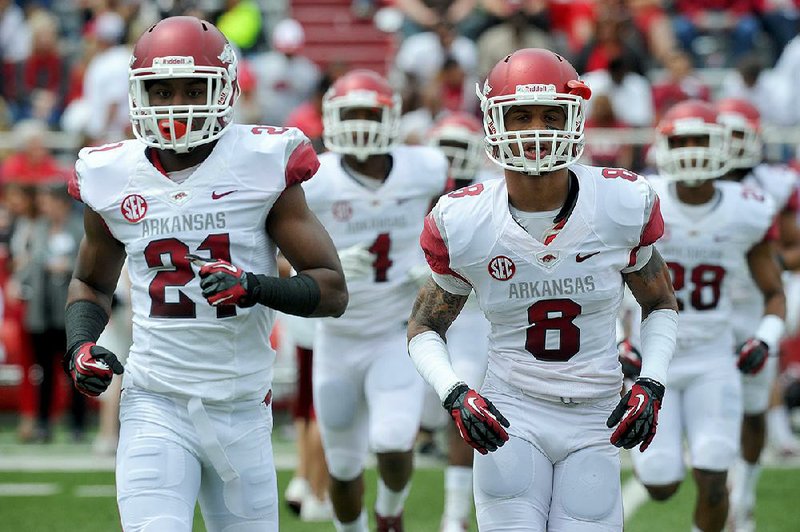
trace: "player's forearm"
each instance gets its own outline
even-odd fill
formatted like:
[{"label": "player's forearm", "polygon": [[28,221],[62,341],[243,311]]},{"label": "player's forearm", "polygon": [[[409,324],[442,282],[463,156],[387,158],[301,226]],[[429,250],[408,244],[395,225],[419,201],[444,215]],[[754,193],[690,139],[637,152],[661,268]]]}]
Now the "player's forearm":
[{"label": "player's forearm", "polygon": [[247,273],[247,283],[248,299],[253,303],[261,304],[282,312],[303,317],[315,317],[340,316],[345,310],[348,299],[347,291],[341,274],[332,270],[318,269],[304,270],[291,278],[282,278],[251,273]]},{"label": "player's forearm", "polygon": [[785,319],[786,311],[786,302],[783,290],[779,290],[771,293],[764,294],[765,300],[764,315],[772,315],[776,316],[782,320]]},{"label": "player's forearm", "polygon": [[663,385],[666,383],[669,364],[674,354],[676,344],[678,321],[678,316],[676,311],[672,309],[657,309],[649,314],[642,322],[641,329],[642,366],[640,374],[641,378],[649,378]]},{"label": "player's forearm", "polygon": [[410,337],[408,348],[409,355],[418,371],[425,381],[433,387],[442,402],[447,398],[451,391],[463,382],[453,371],[446,345],[441,336],[432,330],[427,330],[421,333]]},{"label": "player's forearm", "polygon": [[340,317],[345,311],[349,301],[349,295],[343,274],[335,270],[324,268],[318,268],[299,272],[307,275],[315,280],[319,286],[320,294],[320,300],[318,305],[311,314],[310,317]]}]

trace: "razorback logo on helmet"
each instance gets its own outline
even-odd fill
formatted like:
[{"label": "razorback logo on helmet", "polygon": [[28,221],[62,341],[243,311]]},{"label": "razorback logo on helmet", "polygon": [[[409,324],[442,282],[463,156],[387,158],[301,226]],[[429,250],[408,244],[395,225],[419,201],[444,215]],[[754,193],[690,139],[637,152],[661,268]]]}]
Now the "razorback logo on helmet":
[{"label": "razorback logo on helmet", "polygon": [[495,279],[501,281],[508,281],[513,277],[516,271],[516,267],[513,261],[509,258],[502,255],[492,258],[488,265],[488,273]]},{"label": "razorback logo on helmet", "polygon": [[148,208],[147,202],[140,194],[130,194],[124,198],[120,206],[120,210],[124,218],[131,223],[136,223],[142,220],[145,216]]},{"label": "razorback logo on helmet", "polygon": [[223,63],[228,64],[232,64],[236,62],[236,58],[232,46],[228,43],[226,43],[222,51],[218,56],[218,59]]}]

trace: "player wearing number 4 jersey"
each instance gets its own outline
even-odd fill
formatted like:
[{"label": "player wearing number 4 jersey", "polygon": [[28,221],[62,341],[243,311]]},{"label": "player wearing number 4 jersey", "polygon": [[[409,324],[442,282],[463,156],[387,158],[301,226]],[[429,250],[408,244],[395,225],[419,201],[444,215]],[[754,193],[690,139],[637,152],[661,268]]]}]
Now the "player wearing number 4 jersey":
[{"label": "player wearing number 4 jersey", "polygon": [[430,275],[416,241],[431,203],[445,190],[448,164],[443,154],[431,147],[396,145],[400,112],[400,98],[382,77],[368,70],[355,70],[341,77],[323,97],[324,142],[331,151],[320,156],[321,166],[318,175],[304,186],[310,206],[329,231],[340,254],[350,293],[350,304],[342,318],[322,321],[315,337],[312,379],[314,403],[331,478],[331,495],[338,531],[367,532],[367,518],[363,509],[363,471],[368,450],[377,453],[379,480],[375,512],[379,531],[402,531],[402,509],[410,486],[412,467],[412,448],[421,418],[423,383],[405,352],[405,320],[418,287],[418,278]]},{"label": "player wearing number 4 jersey", "polygon": [[[583,149],[584,103],[592,93],[565,59],[545,49],[525,49],[514,52],[494,66],[480,93],[488,156],[503,168],[506,178],[473,185],[443,196],[426,220],[421,243],[434,276],[420,291],[408,326],[409,352],[422,376],[434,387],[467,442],[477,450],[474,467],[475,502],[480,530],[618,531],[623,528],[618,446],[646,448],[655,433],[659,407],[676,333],[676,304],[664,262],[653,246],[664,230],[657,196],[645,180],[628,170],[596,168],[575,164]],[[487,377],[479,393],[460,381],[453,372],[443,337],[473,290],[491,328]],[[615,319],[626,283],[643,307],[643,371],[630,393],[620,400],[622,377],[615,346]]]},{"label": "player wearing number 4 jersey", "polygon": [[[655,147],[660,176],[653,179],[653,186],[661,198],[666,228],[659,247],[669,267],[679,306],[679,334],[676,353],[669,370],[667,391],[662,406],[659,431],[646,454],[633,456],[637,476],[646,485],[653,499],[665,500],[676,492],[684,476],[683,449],[684,436],[688,443],[690,462],[698,489],[694,527],[705,532],[723,530],[728,508],[726,474],[738,453],[742,409],[739,373],[755,374],[762,370],[769,352],[774,352],[783,329],[784,297],[770,232],[775,211],[773,201],[760,191],[733,182],[716,180],[726,172],[729,160],[726,131],[717,121],[717,111],[709,104],[697,101],[687,101],[676,105],[666,113],[658,127]],[[764,315],[734,358],[730,356],[734,346],[730,277],[735,276],[738,269],[748,269],[764,300]]]},{"label": "player wearing number 4 jersey", "polygon": [[[132,281],[133,343],[124,371],[116,470],[117,496],[122,528],[127,531],[190,531],[198,498],[208,531],[278,531],[277,487],[270,442],[272,419],[269,401],[274,353],[268,341],[276,310],[306,316],[340,315],[346,306],[347,294],[337,254],[327,233],[306,206],[300,183],[314,176],[319,163],[308,141],[298,130],[230,124],[237,93],[236,57],[224,36],[210,23],[191,17],[173,17],[158,22],[136,42],[130,68],[131,120],[137,139],[81,150],[70,186],[71,193],[85,204],[85,235],[70,288],[66,313],[67,349],[65,364],[79,391],[97,396],[123,368],[113,353],[95,344],[108,319],[112,294],[125,256]],[[277,279],[276,248],[290,261],[299,275],[288,279]]]}]

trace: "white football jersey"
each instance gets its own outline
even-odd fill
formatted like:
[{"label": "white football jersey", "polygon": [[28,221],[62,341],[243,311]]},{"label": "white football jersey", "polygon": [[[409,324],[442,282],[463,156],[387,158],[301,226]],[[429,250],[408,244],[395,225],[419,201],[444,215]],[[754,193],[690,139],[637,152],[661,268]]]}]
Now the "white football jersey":
[{"label": "white football jersey", "polygon": [[438,149],[421,146],[398,146],[391,151],[393,163],[390,173],[382,185],[375,190],[369,189],[358,182],[344,169],[341,155],[331,152],[320,155],[320,170],[314,179],[304,184],[307,202],[330,234],[337,249],[341,250],[357,245],[364,245],[375,255],[374,274],[370,279],[348,281],[349,303],[345,314],[337,319],[324,319],[325,327],[343,334],[376,335],[389,330],[395,330],[408,319],[418,288],[409,280],[408,273],[414,266],[425,265],[418,241],[424,219],[433,201],[444,191],[447,178],[447,160]]},{"label": "white football jersey", "polygon": [[708,349],[707,358],[720,357],[730,358],[733,347],[732,324],[732,305],[729,282],[730,278],[748,269],[746,255],[750,249],[766,237],[774,215],[774,202],[761,191],[736,182],[716,181],[715,186],[719,193],[715,199],[716,203],[703,213],[694,215],[677,198],[674,185],[665,180],[656,178],[651,181],[661,200],[663,215],[666,223],[665,234],[659,242],[658,248],[670,270],[679,308],[678,345],[672,365],[681,363],[682,354],[695,346],[724,342],[730,349],[719,352]]},{"label": "white football jersey", "polygon": [[623,294],[623,270],[637,269],[637,251],[660,238],[663,227],[657,196],[643,178],[627,170],[591,167],[578,164],[569,167],[578,179],[579,189],[575,206],[556,236],[547,245],[533,238],[511,217],[505,180],[500,179],[474,185],[443,196],[426,220],[421,242],[431,269],[438,274],[458,277],[470,284],[476,294],[480,306],[491,325],[489,352],[489,371],[529,393],[548,398],[592,399],[617,395],[622,386],[622,375],[617,355],[615,336],[615,320]]},{"label": "white football jersey", "polygon": [[[742,342],[753,335],[758,324],[758,320],[763,314],[764,304],[762,295],[751,276],[748,268],[739,268],[730,279],[730,288],[734,310],[734,329],[737,342]],[[753,169],[744,179],[742,183],[765,192],[774,202],[778,213],[788,209],[794,211],[798,210],[797,199],[798,185],[797,174],[792,170],[784,166],[768,164],[761,164]]]},{"label": "white football jersey", "polygon": [[204,257],[225,259],[247,271],[277,276],[275,244],[265,230],[265,221],[274,203],[286,187],[310,179],[319,163],[307,138],[295,128],[235,125],[218,141],[211,153],[181,185],[162,174],[146,156],[145,146],[135,139],[80,151],[70,192],[103,218],[110,234],[125,246],[132,288],[133,342],[124,373],[127,384],[160,393],[200,397],[209,402],[263,399],[271,384],[274,353],[269,342],[275,311],[259,304],[247,310],[233,306],[211,307],[201,293],[197,268],[185,256],[190,253]]}]

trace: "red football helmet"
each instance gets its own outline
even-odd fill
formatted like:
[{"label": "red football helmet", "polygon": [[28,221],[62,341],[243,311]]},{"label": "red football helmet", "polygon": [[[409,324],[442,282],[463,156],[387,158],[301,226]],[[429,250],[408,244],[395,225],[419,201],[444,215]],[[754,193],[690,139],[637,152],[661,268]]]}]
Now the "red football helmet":
[{"label": "red football helmet", "polygon": [[[234,106],[239,94],[237,79],[237,59],[233,49],[223,34],[211,23],[190,16],[175,16],[158,22],[147,30],[138,40],[133,51],[129,71],[129,92],[130,116],[135,136],[149,146],[183,153],[192,148],[218,139],[232,123]],[[173,105],[151,106],[145,86],[149,80],[197,78],[207,80],[206,105]],[[194,125],[201,121],[203,125],[195,130]]]},{"label": "red football helmet", "polygon": [[[727,162],[728,154],[726,129],[717,122],[717,112],[711,104],[697,100],[686,100],[675,105],[666,112],[656,129],[655,152],[659,174],[664,178],[689,184],[697,184],[701,181],[718,178],[725,174],[729,168]],[[708,137],[707,146],[672,146],[670,140],[678,137]]]},{"label": "red football helmet", "polygon": [[[478,87],[478,95],[484,116],[484,125],[486,136],[486,150],[489,157],[504,168],[533,175],[565,168],[578,160],[583,152],[584,144],[585,101],[591,97],[591,89],[580,80],[576,71],[566,59],[548,49],[519,49],[496,64],[487,77],[482,90]],[[544,129],[540,130],[506,131],[503,118],[511,107],[528,105],[562,106],[566,115],[565,130]],[[524,145],[535,143],[535,158],[524,156]],[[548,155],[541,155],[540,144],[549,143],[551,147]],[[511,149],[512,144],[518,147],[516,156]]]},{"label": "red football helmet", "polygon": [[763,158],[762,152],[763,148],[760,125],[760,114],[757,108],[746,100],[735,98],[726,98],[717,102],[716,107],[718,114],[718,122],[724,126],[729,136],[728,140],[729,146],[729,163],[731,167],[747,169],[752,168],[759,164]]},{"label": "red football helmet", "polygon": [[[401,111],[401,98],[383,77],[372,71],[364,69],[356,69],[342,76],[330,87],[323,97],[323,140],[326,148],[337,153],[353,155],[362,160],[371,155],[387,153],[393,148],[399,135],[399,127]],[[347,112],[354,109],[380,109],[380,118],[376,120],[348,117]]]},{"label": "red football helmet", "polygon": [[483,145],[484,137],[481,122],[471,115],[463,112],[458,112],[447,115],[436,122],[428,134],[428,144],[439,148],[448,158],[450,166],[450,175],[453,179],[473,181],[483,160]]}]

